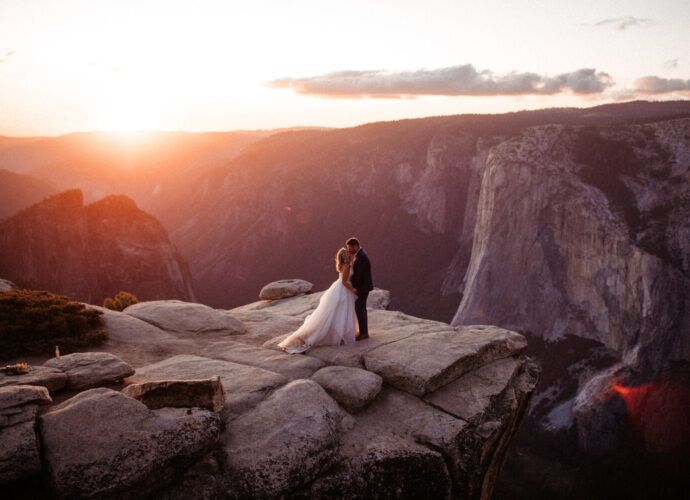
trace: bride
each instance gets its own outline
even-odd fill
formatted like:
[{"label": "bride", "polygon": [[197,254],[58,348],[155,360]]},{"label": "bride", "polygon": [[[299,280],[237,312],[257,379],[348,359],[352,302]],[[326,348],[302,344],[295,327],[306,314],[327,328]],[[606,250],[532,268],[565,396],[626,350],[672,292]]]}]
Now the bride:
[{"label": "bride", "polygon": [[336,255],[336,269],[339,273],[340,278],[333,283],[323,294],[316,309],[305,320],[298,330],[290,335],[279,344],[280,348],[291,354],[304,352],[313,346],[350,344],[355,342],[356,328],[356,318],[354,304],[357,297],[355,288],[351,285],[350,280],[352,272],[352,258],[346,248],[341,248]]}]

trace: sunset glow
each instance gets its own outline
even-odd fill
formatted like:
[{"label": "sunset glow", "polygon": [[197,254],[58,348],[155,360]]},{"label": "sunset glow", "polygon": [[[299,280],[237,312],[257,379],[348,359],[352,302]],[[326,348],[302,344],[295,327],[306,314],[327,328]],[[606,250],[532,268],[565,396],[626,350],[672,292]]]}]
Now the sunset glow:
[{"label": "sunset glow", "polygon": [[655,453],[663,453],[686,448],[690,443],[690,404],[690,387],[682,381],[666,380],[652,382],[643,385],[630,387],[614,383],[613,388],[624,400],[633,423],[641,433],[648,451]]},{"label": "sunset glow", "polygon": [[551,2],[546,5],[524,2],[436,0],[422,4],[411,0],[400,1],[327,3],[313,1],[244,3],[207,0],[196,2],[66,0],[59,2],[7,0],[0,4],[0,135],[56,134],[89,129],[125,130],[158,129],[199,131],[281,127],[302,125],[343,126],[373,121],[444,114],[500,112],[556,106],[588,106],[617,100],[687,98],[690,91],[690,37],[687,28],[690,6],[683,0],[669,0],[657,5],[641,1]]}]

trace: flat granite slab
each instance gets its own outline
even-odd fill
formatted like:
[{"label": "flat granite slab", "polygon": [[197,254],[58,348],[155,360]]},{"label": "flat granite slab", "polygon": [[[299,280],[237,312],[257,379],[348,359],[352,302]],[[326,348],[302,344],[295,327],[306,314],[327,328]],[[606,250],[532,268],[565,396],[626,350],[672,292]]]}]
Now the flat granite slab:
[{"label": "flat granite slab", "polygon": [[522,361],[509,357],[485,365],[462,376],[423,398],[426,401],[450,414],[475,424],[490,408],[496,396],[498,396],[507,388],[519,371]]},{"label": "flat granite slab", "polygon": [[475,325],[457,327],[427,334],[410,336],[376,348],[364,354],[364,362],[366,369],[381,375],[388,384],[418,396],[432,392],[458,378],[469,371],[496,360],[519,354],[527,345],[526,338],[517,333],[493,326]]},{"label": "flat granite slab", "polygon": [[[454,332],[456,329],[445,323],[416,318],[397,311],[377,310],[368,310],[370,338],[352,344],[339,346],[318,346],[307,351],[306,355],[317,358],[330,365],[337,365],[364,368],[364,355],[378,347],[396,342],[407,337],[416,336],[442,331]],[[277,346],[287,335],[282,335],[264,343],[264,348],[280,350]]]},{"label": "flat granite slab", "polygon": [[201,355],[211,358],[224,360],[246,365],[254,366],[275,372],[284,376],[289,380],[293,380],[311,377],[316,371],[325,366],[324,362],[313,357],[289,355],[269,349],[249,345],[233,341],[226,341],[209,346],[202,351]]}]

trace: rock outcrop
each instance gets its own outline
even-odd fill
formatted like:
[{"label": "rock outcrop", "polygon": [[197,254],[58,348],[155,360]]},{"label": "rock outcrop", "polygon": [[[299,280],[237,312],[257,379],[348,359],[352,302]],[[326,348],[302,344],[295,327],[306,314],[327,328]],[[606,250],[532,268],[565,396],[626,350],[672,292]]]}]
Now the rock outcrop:
[{"label": "rock outcrop", "polygon": [[137,208],[132,200],[124,196],[110,196],[84,207],[82,191],[72,190],[48,198],[0,222],[0,274],[24,288],[47,290],[66,295],[73,299],[98,304],[122,290],[132,293],[142,300],[165,298],[195,300],[191,278],[187,265],[168,238],[167,232],[156,219]]},{"label": "rock outcrop", "polygon": [[[104,318],[112,340],[99,347],[109,353],[78,353],[48,360],[47,365],[65,370],[70,391],[127,377],[121,393],[108,388],[90,389],[48,409],[39,416],[43,471],[49,480],[49,495],[59,497],[186,498],[197,495],[207,499],[284,497],[289,498],[354,498],[432,495],[442,498],[488,498],[509,446],[527,412],[539,372],[522,353],[526,341],[520,334],[489,326],[456,327],[383,309],[370,309],[370,338],[351,345],[313,348],[304,355],[288,355],[275,349],[275,344],[317,307],[320,294],[308,294],[270,301],[259,301],[228,312],[179,301],[143,302],[121,312],[109,311]],[[13,450],[5,469],[27,471],[6,479],[13,482],[41,469],[37,447],[32,460]],[[35,423],[15,425],[11,443],[25,447]],[[110,370],[110,365],[127,366],[118,358],[135,360],[136,372]],[[387,294],[379,290],[377,305],[383,308]],[[48,397],[46,388],[29,388]],[[21,391],[15,385],[0,390]],[[89,377],[79,375],[87,365]],[[17,391],[11,406],[21,399]],[[26,416],[36,419],[33,408]]]},{"label": "rock outcrop", "polygon": [[[349,346],[312,348],[306,355],[288,355],[274,349],[280,339],[303,320],[318,304],[318,294],[250,304],[227,312],[233,317],[244,321],[247,332],[232,335],[230,340],[199,336],[198,356],[180,355],[139,368],[131,380],[139,383],[220,375],[227,399],[221,412],[227,428],[220,441],[227,461],[222,465],[213,460],[213,472],[191,473],[168,491],[172,495],[214,487],[209,497],[330,497],[336,492],[351,498],[375,496],[394,487],[405,497],[421,492],[435,492],[444,497],[475,498],[488,497],[511,440],[525,415],[538,376],[535,366],[522,356],[526,341],[521,335],[491,326],[456,327],[381,309],[369,309],[371,338]],[[261,341],[269,331],[280,334],[261,346]]]}]

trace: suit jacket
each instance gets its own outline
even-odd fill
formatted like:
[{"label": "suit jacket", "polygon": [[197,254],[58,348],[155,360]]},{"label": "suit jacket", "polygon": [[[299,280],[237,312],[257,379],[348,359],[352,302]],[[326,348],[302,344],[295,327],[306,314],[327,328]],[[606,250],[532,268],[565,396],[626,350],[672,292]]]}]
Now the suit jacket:
[{"label": "suit jacket", "polygon": [[367,254],[361,247],[356,254],[356,257],[353,268],[353,275],[351,279],[352,286],[357,290],[357,295],[362,295],[374,289],[370,261]]}]

